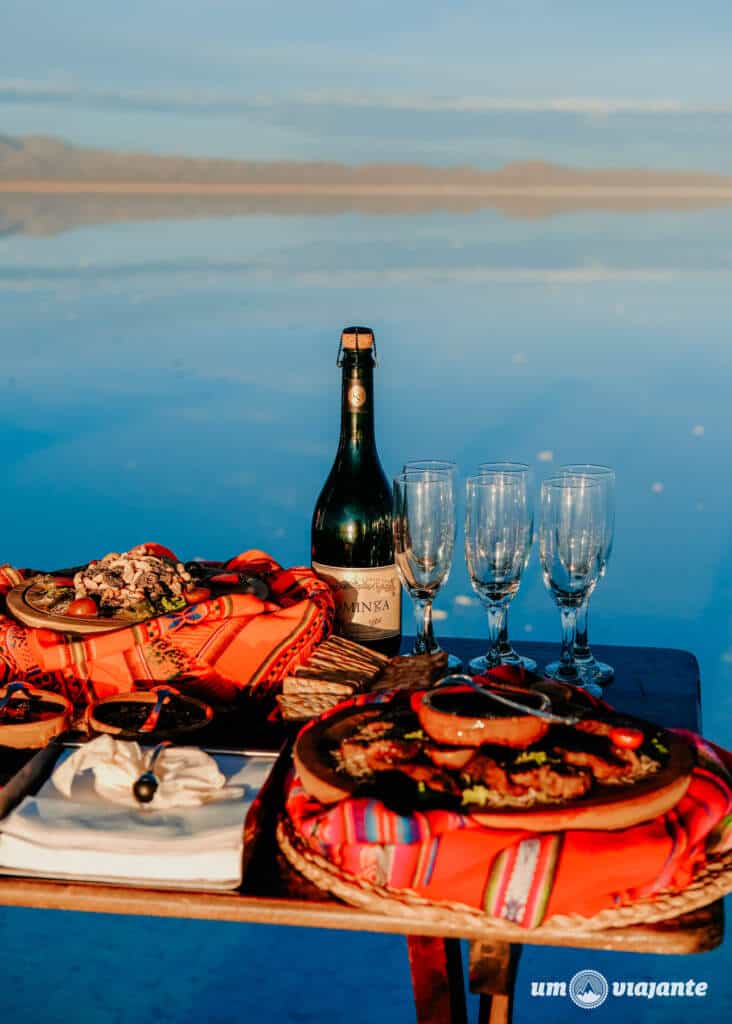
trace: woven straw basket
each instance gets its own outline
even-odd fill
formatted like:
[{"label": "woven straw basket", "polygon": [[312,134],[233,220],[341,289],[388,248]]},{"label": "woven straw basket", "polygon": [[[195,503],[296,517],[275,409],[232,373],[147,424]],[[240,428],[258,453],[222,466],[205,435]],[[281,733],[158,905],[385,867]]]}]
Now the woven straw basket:
[{"label": "woven straw basket", "polygon": [[499,929],[503,938],[515,937],[524,940],[531,934],[546,939],[565,937],[569,928],[574,932],[590,932],[639,924],[650,924],[673,918],[711,903],[732,891],[732,850],[717,858],[711,858],[686,889],[679,892],[664,891],[652,897],[619,907],[604,910],[589,919],[580,915],[555,915],[537,928],[529,930],[502,919],[492,917],[479,909],[458,903],[430,901],[409,890],[399,890],[386,886],[373,884],[343,871],[316,853],[297,835],[288,819],[282,817],[277,826],[277,841],[288,862],[301,874],[315,885],[348,903],[368,910],[399,916],[416,925],[428,923],[449,925],[451,931],[463,928],[472,935],[484,929],[486,938],[494,937]]}]

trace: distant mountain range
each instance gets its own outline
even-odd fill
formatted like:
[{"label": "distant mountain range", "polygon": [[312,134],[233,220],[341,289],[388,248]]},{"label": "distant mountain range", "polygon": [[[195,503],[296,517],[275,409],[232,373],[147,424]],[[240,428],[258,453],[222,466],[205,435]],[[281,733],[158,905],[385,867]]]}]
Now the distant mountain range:
[{"label": "distant mountain range", "polygon": [[699,172],[570,168],[539,161],[514,162],[492,172],[469,167],[438,168],[413,164],[369,164],[353,166],[329,162],[246,161],[130,153],[76,146],[58,139],[40,136],[0,137],[0,233],[52,234],[77,225],[127,220],[228,216],[257,212],[331,214],[353,211],[377,214],[423,213],[439,209],[463,212],[492,206],[508,216],[532,218],[588,209],[628,212],[653,209],[694,209],[732,204],[732,177]]}]

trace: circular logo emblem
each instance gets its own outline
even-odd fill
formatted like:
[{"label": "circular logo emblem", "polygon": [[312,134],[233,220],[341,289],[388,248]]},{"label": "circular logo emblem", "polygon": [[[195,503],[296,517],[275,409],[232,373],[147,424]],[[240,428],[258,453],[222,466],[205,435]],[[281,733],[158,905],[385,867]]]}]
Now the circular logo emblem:
[{"label": "circular logo emblem", "polygon": [[608,995],[609,989],[607,979],[601,974],[593,970],[582,970],[574,975],[569,984],[569,994],[572,1001],[579,1007],[586,1009],[595,1009],[604,1003]]},{"label": "circular logo emblem", "polygon": [[351,385],[348,396],[350,408],[356,410],[360,409],[366,403],[366,392],[362,385],[358,384]]}]

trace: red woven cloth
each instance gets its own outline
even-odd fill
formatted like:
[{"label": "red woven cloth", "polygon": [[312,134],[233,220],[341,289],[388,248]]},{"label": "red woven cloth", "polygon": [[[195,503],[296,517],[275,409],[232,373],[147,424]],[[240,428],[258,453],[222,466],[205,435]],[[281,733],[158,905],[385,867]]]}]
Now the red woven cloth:
[{"label": "red woven cloth", "polygon": [[[313,648],[331,633],[334,603],[329,588],[307,567],[284,569],[263,551],[249,550],[221,564],[221,569],[260,575],[269,586],[270,600],[264,601],[251,594],[232,594],[213,598],[127,628],[72,640],[50,629],[25,627],[7,614],[0,614],[0,680],[23,679],[36,686],[60,692],[78,706],[115,694],[168,682],[213,702],[231,702],[242,689],[265,694],[275,691],[285,675],[311,655]],[[0,596],[27,576],[27,571],[0,566]],[[146,544],[147,552],[175,558],[175,554],[160,545]]]},{"label": "red woven cloth", "polygon": [[431,810],[406,816],[394,813],[376,799],[349,798],[327,807],[308,797],[294,773],[288,785],[286,810],[299,836],[338,868],[374,883],[412,891],[431,900],[463,903],[531,929],[554,915],[574,913],[587,916],[669,889],[683,889],[711,855],[732,850],[732,755],[691,733],[680,734],[696,748],[697,761],[687,793],[673,809],[651,821],[617,831],[577,830],[544,833],[487,828],[468,815],[452,811]]}]

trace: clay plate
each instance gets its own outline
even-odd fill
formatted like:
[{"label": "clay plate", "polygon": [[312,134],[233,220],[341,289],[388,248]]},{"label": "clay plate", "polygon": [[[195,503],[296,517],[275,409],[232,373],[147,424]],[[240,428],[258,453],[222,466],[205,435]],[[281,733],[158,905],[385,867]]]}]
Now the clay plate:
[{"label": "clay plate", "polygon": [[[534,809],[509,808],[484,810],[479,806],[466,806],[459,809],[488,827],[537,831],[573,829],[594,829],[609,830],[626,828],[665,813],[681,799],[689,785],[695,760],[692,748],[673,733],[665,732],[662,739],[669,745],[669,760],[658,772],[634,783],[593,788],[591,793],[570,802],[544,803]],[[379,717],[384,708],[383,704],[364,707],[346,708],[305,729],[296,740],[293,755],[298,774],[306,791],[324,803],[333,803],[351,795],[359,788],[359,781],[338,770],[329,753],[332,748],[368,721]],[[634,718],[633,723],[658,731],[658,727]],[[631,722],[630,717],[623,715],[623,722]]]},{"label": "clay plate", "polygon": [[32,627],[43,627],[67,634],[80,635],[104,633],[128,627],[148,617],[131,618],[117,619],[113,616],[107,617],[86,617],[54,614],[35,605],[34,596],[43,588],[33,580],[15,586],[6,595],[7,610],[24,625]]}]

